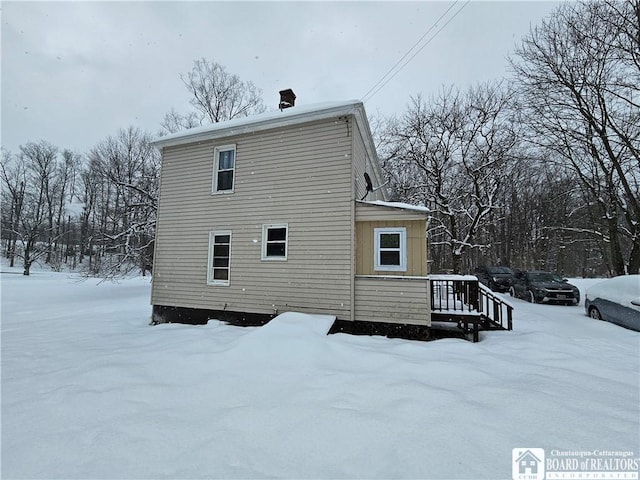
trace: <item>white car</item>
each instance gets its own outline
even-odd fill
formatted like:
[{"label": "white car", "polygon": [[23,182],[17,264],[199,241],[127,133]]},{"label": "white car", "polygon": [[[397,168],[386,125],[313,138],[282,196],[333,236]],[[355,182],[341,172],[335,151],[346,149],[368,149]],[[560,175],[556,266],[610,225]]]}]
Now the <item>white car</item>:
[{"label": "white car", "polygon": [[608,321],[636,331],[640,331],[640,275],[625,275],[606,280],[587,289],[585,299],[585,310],[588,316],[595,319]]}]

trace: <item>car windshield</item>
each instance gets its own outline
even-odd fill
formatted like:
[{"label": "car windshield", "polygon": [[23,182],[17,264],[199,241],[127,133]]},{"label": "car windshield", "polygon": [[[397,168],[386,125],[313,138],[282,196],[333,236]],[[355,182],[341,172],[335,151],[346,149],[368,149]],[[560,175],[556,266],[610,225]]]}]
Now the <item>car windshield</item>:
[{"label": "car windshield", "polygon": [[558,275],[552,273],[544,272],[537,272],[533,273],[528,274],[531,281],[538,282],[563,282],[563,278]]},{"label": "car windshield", "polygon": [[492,267],[487,270],[491,274],[511,274],[513,273],[510,268],[506,267]]}]

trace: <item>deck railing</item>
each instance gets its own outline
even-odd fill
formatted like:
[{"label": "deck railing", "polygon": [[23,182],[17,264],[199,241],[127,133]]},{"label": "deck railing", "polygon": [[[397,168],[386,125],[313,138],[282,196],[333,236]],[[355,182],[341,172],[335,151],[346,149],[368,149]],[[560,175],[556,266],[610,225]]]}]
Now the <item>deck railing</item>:
[{"label": "deck railing", "polygon": [[466,331],[472,331],[474,341],[478,341],[478,329],[497,329],[512,330],[512,315],[513,307],[479,282],[475,276],[448,275],[429,275],[430,295],[432,317],[437,318],[437,321],[456,322]]},{"label": "deck railing", "polygon": [[431,310],[437,312],[464,312],[479,311],[478,281],[476,277],[456,275],[429,275],[431,298]]},{"label": "deck railing", "polygon": [[484,285],[478,283],[479,303],[479,312],[490,320],[497,326],[507,330],[512,330],[512,317],[513,307],[509,304],[494,294],[493,291]]}]

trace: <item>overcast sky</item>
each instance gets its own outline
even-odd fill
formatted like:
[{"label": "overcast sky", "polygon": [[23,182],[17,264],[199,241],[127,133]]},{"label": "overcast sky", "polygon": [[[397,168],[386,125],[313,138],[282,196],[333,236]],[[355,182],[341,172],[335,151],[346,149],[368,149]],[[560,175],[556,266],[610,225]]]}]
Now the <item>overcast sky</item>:
[{"label": "overcast sky", "polygon": [[[179,76],[191,70],[194,60],[203,57],[214,60],[261,89],[268,109],[277,108],[279,89],[292,88],[297,95],[296,105],[362,98],[431,27],[453,2],[151,2],[1,2],[2,35],[2,146],[16,153],[23,143],[44,139],[59,147],[83,153],[119,129],[134,125],[155,134],[163,117],[172,107],[181,112],[188,110],[189,96]],[[402,114],[411,96],[420,93],[427,97],[443,86],[455,85],[464,88],[477,82],[505,77],[507,70],[506,56],[530,28],[555,9],[557,2],[485,2],[460,0],[424,39],[420,47],[461,8],[457,16],[425,46],[401,72],[364,104],[369,115]]]}]

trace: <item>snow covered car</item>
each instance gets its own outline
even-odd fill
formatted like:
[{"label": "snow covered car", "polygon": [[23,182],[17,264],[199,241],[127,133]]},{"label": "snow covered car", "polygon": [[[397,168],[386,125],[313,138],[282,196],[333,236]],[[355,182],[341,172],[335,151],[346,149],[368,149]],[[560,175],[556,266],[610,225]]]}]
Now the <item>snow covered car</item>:
[{"label": "snow covered car", "polygon": [[577,305],[580,300],[580,296],[579,289],[558,275],[553,273],[542,271],[519,271],[514,274],[513,283],[510,289],[510,294],[514,297],[524,299],[533,303],[554,303],[570,305]]},{"label": "snow covered car", "polygon": [[588,316],[595,319],[607,321],[640,332],[640,275],[625,275],[606,280],[587,289],[585,297],[585,310]]},{"label": "snow covered car", "polygon": [[510,268],[502,266],[481,266],[476,269],[474,274],[481,283],[485,285],[493,291],[504,292],[508,292],[512,284],[512,280],[514,273]]}]

